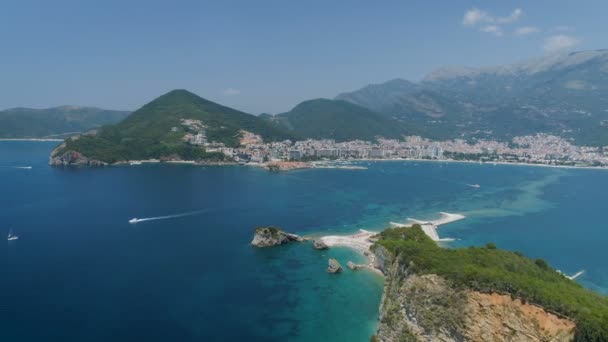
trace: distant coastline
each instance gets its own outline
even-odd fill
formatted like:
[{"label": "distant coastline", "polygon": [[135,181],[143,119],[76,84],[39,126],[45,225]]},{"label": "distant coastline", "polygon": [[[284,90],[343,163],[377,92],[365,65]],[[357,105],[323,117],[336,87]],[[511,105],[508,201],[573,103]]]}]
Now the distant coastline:
[{"label": "distant coastline", "polygon": [[[309,169],[334,169],[363,170],[367,168],[354,165],[331,165],[338,163],[346,163],[353,164],[365,162],[420,162],[443,163],[460,163],[486,165],[501,165],[524,166],[570,169],[608,170],[608,166],[586,166],[556,165],[537,163],[509,162],[500,161],[479,163],[479,161],[467,160],[439,159],[398,158],[397,158],[367,158],[363,159],[340,160],[308,162],[295,162],[298,166],[290,167],[286,161],[286,167],[281,167],[274,169],[271,167],[277,162],[257,163],[241,163],[234,161],[211,162],[191,160],[165,160],[155,159],[119,161],[105,166],[125,166],[123,165],[135,166],[143,164],[184,164],[204,166],[214,165],[219,166],[235,165],[257,167],[268,169],[275,171],[287,171]],[[0,139],[0,141],[36,141],[40,142],[51,141],[64,141],[56,139]]]},{"label": "distant coastline", "polygon": [[45,142],[53,142],[51,141],[59,142],[63,142],[64,140],[65,139],[47,138],[0,138],[0,141],[26,141]]}]

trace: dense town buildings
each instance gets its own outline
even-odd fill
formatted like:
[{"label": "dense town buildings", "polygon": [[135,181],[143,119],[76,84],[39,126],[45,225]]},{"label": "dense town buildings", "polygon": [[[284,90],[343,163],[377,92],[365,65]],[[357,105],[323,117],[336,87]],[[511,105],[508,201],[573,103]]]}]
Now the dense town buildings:
[{"label": "dense town buildings", "polygon": [[240,162],[262,163],[272,161],[354,160],[359,159],[420,159],[443,160],[460,160],[486,162],[502,162],[581,166],[608,166],[608,148],[579,146],[574,145],[564,138],[546,134],[516,137],[509,142],[490,140],[480,140],[469,142],[460,139],[443,141],[435,141],[417,136],[408,136],[401,140],[378,138],[376,142],[357,140],[337,143],[333,140],[311,140],[293,141],[287,140],[279,142],[264,143],[261,138],[245,131],[240,148],[228,148],[220,144],[204,143],[208,151],[222,152],[228,157]]}]

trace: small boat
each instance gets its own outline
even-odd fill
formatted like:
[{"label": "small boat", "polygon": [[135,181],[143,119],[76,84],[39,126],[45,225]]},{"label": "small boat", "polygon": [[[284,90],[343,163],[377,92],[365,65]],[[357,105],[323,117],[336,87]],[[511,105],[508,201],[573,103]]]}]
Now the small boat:
[{"label": "small boat", "polygon": [[12,229],[11,230],[8,235],[7,240],[10,241],[18,240],[19,237],[13,234]]},{"label": "small boat", "polygon": [[140,221],[138,220],[140,219],[135,218],[133,218],[128,221],[130,224],[134,224]]},{"label": "small boat", "polygon": [[480,185],[478,184],[466,184],[469,186],[473,188],[480,188]]},{"label": "small boat", "polygon": [[130,165],[140,165],[143,163],[140,161],[134,161],[130,162]]}]

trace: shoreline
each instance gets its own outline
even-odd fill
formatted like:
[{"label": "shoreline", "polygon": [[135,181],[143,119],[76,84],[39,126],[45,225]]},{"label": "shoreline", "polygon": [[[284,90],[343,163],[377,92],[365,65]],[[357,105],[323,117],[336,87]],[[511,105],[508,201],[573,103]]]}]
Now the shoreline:
[{"label": "shoreline", "polygon": [[[459,214],[454,213],[440,212],[441,216],[440,218],[433,220],[425,221],[412,218],[408,218],[406,219],[414,224],[419,224],[426,235],[430,237],[433,241],[438,242],[450,242],[455,240],[452,238],[443,238],[439,237],[437,230],[441,225],[449,224],[449,223],[461,220],[466,218],[466,216]],[[407,227],[411,227],[411,224],[400,223],[394,222],[389,222],[390,226],[398,228]]]},{"label": "shoreline", "polygon": [[23,141],[42,142],[63,142],[64,140],[65,139],[47,138],[0,138],[0,141]]},{"label": "shoreline", "polygon": [[[317,238],[329,247],[344,247],[349,248],[364,255],[368,260],[367,264],[361,265],[357,265],[358,267],[368,269],[377,274],[384,276],[383,272],[376,266],[376,255],[369,249],[376,241],[375,236],[380,232],[359,229],[357,233],[346,235],[328,235]],[[441,217],[437,219],[428,221],[424,221],[411,218],[406,219],[414,224],[420,224],[426,235],[436,242],[445,242],[454,241],[454,239],[448,238],[440,238],[437,232],[437,228],[442,225],[461,220],[467,217],[463,215],[454,213],[440,212]],[[412,225],[391,222],[388,224],[392,227],[411,227]]]},{"label": "shoreline", "polygon": [[382,161],[389,162],[404,162],[413,161],[417,162],[450,163],[462,163],[484,165],[489,165],[496,166],[493,164],[500,165],[525,166],[547,167],[552,168],[575,169],[581,169],[608,170],[608,166],[582,166],[560,165],[555,165],[540,163],[511,162],[498,161],[494,162],[485,162],[479,163],[479,161],[467,160],[441,159],[429,159],[407,158],[394,158],[390,159],[372,158],[361,159],[343,160],[349,162],[378,162]]},{"label": "shoreline", "polygon": [[385,276],[382,272],[375,264],[376,258],[373,252],[371,252],[370,248],[376,241],[372,238],[379,232],[366,231],[368,230],[360,229],[357,233],[349,235],[329,235],[320,237],[319,240],[326,244],[329,247],[344,247],[349,248],[361,253],[368,259],[368,263],[363,265],[360,264],[356,265],[360,268],[368,269],[373,272],[382,276]]},{"label": "shoreline", "polygon": [[[443,160],[415,159],[409,159],[404,158],[400,159],[363,159],[341,160],[338,161],[350,163],[371,162],[418,162],[441,163],[454,163],[473,164],[497,166],[497,165],[506,166],[517,166],[540,167],[563,169],[603,170],[604,171],[608,170],[608,166],[576,166],[558,165],[525,163],[497,162],[488,162],[480,163],[476,161],[456,160],[447,159]],[[106,166],[120,166],[129,165],[133,166],[148,163],[171,164],[185,164],[201,166],[206,166],[213,165],[220,166],[227,165],[234,166],[232,165],[255,167],[268,169],[268,165],[263,163],[216,162],[201,162],[193,160],[176,160],[164,161],[156,159],[148,160],[136,160],[120,161]],[[300,166],[292,168],[281,169],[280,171],[289,171],[311,169],[327,169],[350,170],[364,170],[368,168],[354,165],[352,166],[334,166],[313,165],[305,167]],[[0,141],[63,141],[55,139],[0,139]],[[327,161],[331,163],[336,161]]]}]

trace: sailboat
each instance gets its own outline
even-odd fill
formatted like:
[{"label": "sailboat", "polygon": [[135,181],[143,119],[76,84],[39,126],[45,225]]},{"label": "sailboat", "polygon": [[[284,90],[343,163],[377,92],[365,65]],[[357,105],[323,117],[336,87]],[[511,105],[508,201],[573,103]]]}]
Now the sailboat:
[{"label": "sailboat", "polygon": [[19,237],[13,234],[12,230],[12,228],[9,232],[7,239],[9,241],[19,240],[18,239]]}]

